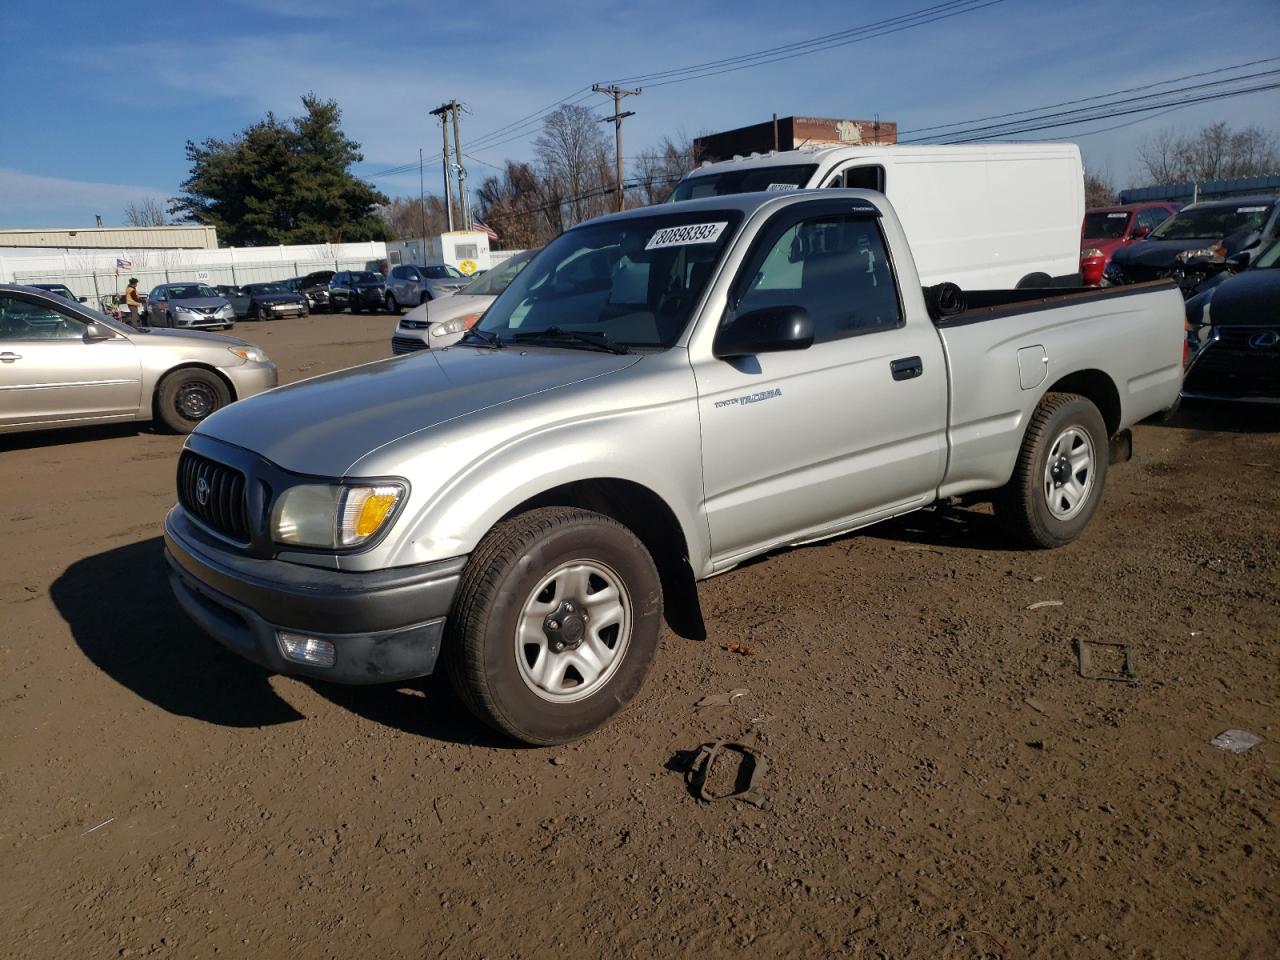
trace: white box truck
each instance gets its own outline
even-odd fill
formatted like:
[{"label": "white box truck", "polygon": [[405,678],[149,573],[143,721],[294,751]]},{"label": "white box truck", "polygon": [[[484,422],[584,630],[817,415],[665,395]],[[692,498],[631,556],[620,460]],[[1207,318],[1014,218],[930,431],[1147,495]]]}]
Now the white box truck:
[{"label": "white box truck", "polygon": [[949,281],[969,290],[1079,285],[1080,232],[1084,213],[1083,166],[1075,144],[991,144],[987,145],[867,145],[799,149],[705,164],[682,178],[669,199],[677,201],[737,193],[839,187],[873,189],[885,194],[893,202],[913,248],[922,283],[929,285]]}]

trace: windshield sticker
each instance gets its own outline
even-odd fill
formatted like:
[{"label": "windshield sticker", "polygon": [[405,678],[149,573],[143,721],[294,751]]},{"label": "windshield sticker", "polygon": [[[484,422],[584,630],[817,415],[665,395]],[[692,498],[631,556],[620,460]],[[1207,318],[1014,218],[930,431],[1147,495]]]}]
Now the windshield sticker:
[{"label": "windshield sticker", "polygon": [[766,192],[789,192],[796,191],[800,189],[798,185],[789,183],[770,183],[766,188]]},{"label": "windshield sticker", "polygon": [[1236,213],[1250,213],[1265,212],[1268,208],[1265,206],[1249,206],[1245,207],[1238,207]]},{"label": "windshield sticker", "polygon": [[726,221],[716,223],[694,224],[660,229],[651,237],[646,245],[644,250],[652,250],[675,246],[716,242],[727,225]]},{"label": "windshield sticker", "polygon": [[1118,212],[1114,213],[1110,213],[1107,215],[1109,219],[1118,218],[1125,218],[1129,215],[1124,212]]}]

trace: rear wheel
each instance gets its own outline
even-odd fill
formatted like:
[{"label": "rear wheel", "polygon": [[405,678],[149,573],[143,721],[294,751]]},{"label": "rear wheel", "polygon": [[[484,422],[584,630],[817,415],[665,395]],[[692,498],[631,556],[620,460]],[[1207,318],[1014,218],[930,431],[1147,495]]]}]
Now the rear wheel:
[{"label": "rear wheel", "polygon": [[998,493],[995,503],[997,519],[1008,534],[1032,547],[1047,548],[1061,546],[1074,541],[1085,528],[1100,503],[1108,465],[1109,449],[1107,428],[1097,407],[1085,397],[1068,393],[1048,393],[1037,407],[1026,432],[1011,481]]},{"label": "rear wheel", "polygon": [[181,368],[166,375],[157,391],[157,411],[162,422],[172,431],[184,434],[189,433],[204,419],[217,410],[231,402],[230,390],[218,376],[210,371],[199,368]]},{"label": "rear wheel", "polygon": [[399,305],[393,293],[388,291],[385,298],[385,307],[387,312],[393,314],[398,314],[400,311]]},{"label": "rear wheel", "polygon": [[447,625],[444,654],[448,674],[461,699],[478,718],[515,739],[538,745],[564,743],[589,734],[617,714],[639,691],[656,652],[662,607],[661,585],[651,556],[631,531],[612,519],[580,508],[553,507],[534,510],[498,525],[481,541],[466,568]]}]

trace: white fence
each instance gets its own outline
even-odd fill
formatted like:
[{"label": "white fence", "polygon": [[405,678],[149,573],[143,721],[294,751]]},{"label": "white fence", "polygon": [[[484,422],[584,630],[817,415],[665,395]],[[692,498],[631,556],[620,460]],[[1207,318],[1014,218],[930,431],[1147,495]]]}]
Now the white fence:
[{"label": "white fence", "polygon": [[[147,250],[112,252],[61,253],[36,257],[0,258],[0,282],[24,284],[63,283],[77,296],[86,297],[91,305],[98,306],[108,295],[121,294],[129,277],[138,277],[140,290],[146,292],[159,283],[190,281],[240,286],[247,282],[281,280],[320,270],[379,269],[386,258],[385,244],[377,242],[343,244],[282,246],[264,248],[222,248],[214,250]],[[132,262],[130,266],[116,270],[117,258]]]}]

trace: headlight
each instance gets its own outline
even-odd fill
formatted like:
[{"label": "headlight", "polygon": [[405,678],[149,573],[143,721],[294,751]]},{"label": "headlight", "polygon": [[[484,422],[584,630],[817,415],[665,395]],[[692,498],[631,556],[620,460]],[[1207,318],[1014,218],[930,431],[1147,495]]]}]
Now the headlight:
[{"label": "headlight", "polygon": [[192,308],[178,304],[174,304],[174,309],[178,312],[192,314],[198,314],[198,312]]},{"label": "headlight", "polygon": [[227,348],[230,353],[247,362],[255,362],[259,363],[266,362],[267,358],[265,352],[260,348],[252,346],[238,346]]},{"label": "headlight", "polygon": [[1097,248],[1089,248],[1082,251],[1081,258],[1084,259],[1099,257],[1103,256],[1102,251]]},{"label": "headlight", "polygon": [[277,500],[272,513],[272,530],[274,539],[280,543],[336,549],[360,545],[375,536],[385,525],[403,496],[405,488],[401,484],[388,483],[372,485],[354,485],[306,484],[290,488]]},{"label": "headlight", "polygon": [[455,318],[440,324],[433,325],[430,329],[431,336],[445,336],[458,334],[474,326],[481,315],[474,313]]},{"label": "headlight", "polygon": [[1222,258],[1225,254],[1225,246],[1220,242],[1209,247],[1183,251],[1177,255],[1177,259],[1182,262],[1186,263],[1193,259],[1202,258]]}]

